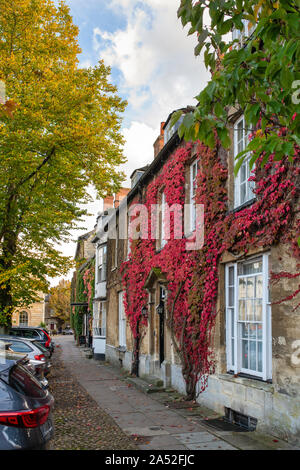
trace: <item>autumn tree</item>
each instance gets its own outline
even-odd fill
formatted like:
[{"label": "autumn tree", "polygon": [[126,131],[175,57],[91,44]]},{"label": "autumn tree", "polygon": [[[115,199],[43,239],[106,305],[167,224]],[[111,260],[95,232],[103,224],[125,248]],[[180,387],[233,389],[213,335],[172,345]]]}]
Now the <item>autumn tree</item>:
[{"label": "autumn tree", "polygon": [[[247,128],[252,134],[252,138],[243,152],[237,156],[236,173],[246,155],[252,151],[251,168],[263,153],[262,165],[266,164],[271,154],[277,162],[287,155],[292,162],[295,148],[300,146],[299,132],[300,120],[300,72],[299,68],[300,50],[300,24],[299,20],[300,0],[203,0],[181,0],[178,15],[183,25],[189,27],[188,35],[197,34],[197,44],[194,51],[197,56],[204,50],[204,59],[206,67],[211,71],[212,78],[197,97],[197,105],[192,113],[187,114],[179,130],[180,137],[184,135],[187,140],[198,139],[213,149],[216,135],[226,149],[231,145],[228,130],[229,110],[244,113]],[[174,116],[174,121],[180,117],[180,113]]]},{"label": "autumn tree", "polygon": [[63,1],[55,2],[48,0],[0,0],[0,78],[5,84],[7,97],[14,105],[12,112],[1,113],[0,120],[0,325],[10,325],[13,307],[33,303],[37,291],[45,291],[48,285],[47,278],[63,274],[69,270],[71,261],[55,248],[59,243],[67,240],[71,231],[86,212],[78,206],[89,201],[87,188],[90,183],[94,185],[100,198],[108,192],[116,192],[123,177],[117,168],[124,160],[122,155],[121,116],[126,104],[117,94],[117,90],[109,81],[110,69],[101,61],[94,68],[84,69],[79,67],[78,28],[74,25],[68,8]]},{"label": "autumn tree", "polygon": [[67,280],[62,279],[57,286],[50,288],[50,295],[49,306],[55,316],[59,319],[62,324],[69,320],[70,316],[70,293],[71,285],[70,281],[65,281]]}]

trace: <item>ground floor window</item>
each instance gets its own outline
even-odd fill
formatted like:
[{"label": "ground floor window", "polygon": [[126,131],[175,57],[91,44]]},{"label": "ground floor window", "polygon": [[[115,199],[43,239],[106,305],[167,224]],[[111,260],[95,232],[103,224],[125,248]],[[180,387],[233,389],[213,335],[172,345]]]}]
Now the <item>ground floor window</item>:
[{"label": "ground floor window", "polygon": [[233,263],[226,265],[226,274],[225,278],[226,288],[226,339],[227,369],[236,373],[243,373],[267,380],[271,378],[272,355],[271,342],[271,311],[269,295],[269,279],[268,254],[263,255],[241,262]]},{"label": "ground floor window", "polygon": [[126,318],[124,304],[124,292],[122,291],[123,292],[119,292],[118,296],[119,296],[118,302],[119,316],[119,346],[124,347],[126,347]]},{"label": "ground floor window", "polygon": [[93,315],[93,336],[106,336],[106,301],[98,301],[97,303],[96,301],[95,309]]},{"label": "ground floor window", "polygon": [[28,326],[28,313],[25,311],[21,311],[19,317],[19,326]]}]

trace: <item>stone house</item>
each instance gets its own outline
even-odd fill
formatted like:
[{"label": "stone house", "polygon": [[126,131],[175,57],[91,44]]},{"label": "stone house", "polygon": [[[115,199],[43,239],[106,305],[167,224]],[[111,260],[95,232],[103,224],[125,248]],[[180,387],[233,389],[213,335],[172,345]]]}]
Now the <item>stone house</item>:
[{"label": "stone house", "polygon": [[83,277],[87,269],[90,269],[92,262],[95,256],[94,246],[92,242],[94,235],[94,230],[93,230],[79,237],[78,237],[74,259],[76,263],[76,269],[73,274],[71,282],[71,310],[70,319],[72,328],[74,328],[77,341],[90,346],[92,342],[92,330],[91,323],[92,315],[88,310],[87,296],[84,294]]},{"label": "stone house", "polygon": [[[106,296],[107,264],[107,245],[108,233],[103,230],[107,221],[115,212],[115,210],[126,196],[129,191],[129,188],[121,188],[119,192],[115,195],[106,197],[103,202],[103,212],[99,213],[96,221],[95,234],[92,240],[95,252],[95,284],[93,304],[93,340],[92,344],[93,354],[95,359],[105,359],[106,333],[106,306],[107,300]],[[112,270],[116,269],[117,255],[118,247],[117,238],[111,236],[111,241],[114,246],[112,249],[113,255],[112,265],[108,268]]]},{"label": "stone house", "polygon": [[14,311],[12,318],[12,326],[39,326],[40,324],[45,322],[47,316],[48,296],[42,293],[39,293],[39,300],[36,302],[25,308],[19,308]]},{"label": "stone house", "polygon": [[[211,342],[215,358],[215,371],[209,375],[206,389],[199,394],[198,401],[250,429],[254,428],[294,442],[300,440],[300,406],[299,402],[300,382],[300,329],[299,314],[295,307],[295,300],[279,302],[297,290],[296,278],[289,276],[276,283],[270,282],[271,272],[296,273],[296,262],[284,240],[277,243],[254,245],[248,250],[224,250],[217,264],[216,316]],[[161,127],[161,133],[155,144],[154,160],[142,173],[127,196],[127,207],[121,205],[114,216],[119,230],[117,249],[108,235],[107,245],[107,309],[106,332],[106,358],[132,372],[136,357],[136,335],[126,314],[126,292],[124,292],[123,265],[129,258],[132,245],[119,232],[126,213],[128,225],[128,208],[136,202],[146,202],[146,194],[151,184],[157,180],[174,157],[176,151],[185,147],[175,128],[170,127],[170,116]],[[154,376],[163,380],[165,384],[185,393],[186,385],[182,372],[182,365],[176,350],[168,319],[170,315],[167,305],[170,284],[167,279],[167,272],[163,270],[164,247],[168,245],[160,211],[158,225],[160,233],[156,240],[154,255],[161,252],[161,264],[149,270],[143,286],[147,295],[147,301],[143,304],[146,314],[144,333],[140,340],[138,354],[138,372],[140,376]],[[249,159],[245,160],[237,176],[234,176],[234,158],[245,146],[248,133],[243,116],[239,110],[230,110],[230,129],[232,146],[229,152],[218,147],[218,157],[228,173],[224,187],[226,191],[226,216],[232,214],[232,221],[241,220],[255,204],[256,197],[250,176]],[[189,159],[185,161],[184,201],[189,208],[185,215],[188,232],[193,233],[196,218],[195,199],[197,176],[204,164],[196,145],[191,145]],[[164,203],[164,186],[157,194],[157,203],[161,208]],[[141,265],[149,261],[140,257]]]}]

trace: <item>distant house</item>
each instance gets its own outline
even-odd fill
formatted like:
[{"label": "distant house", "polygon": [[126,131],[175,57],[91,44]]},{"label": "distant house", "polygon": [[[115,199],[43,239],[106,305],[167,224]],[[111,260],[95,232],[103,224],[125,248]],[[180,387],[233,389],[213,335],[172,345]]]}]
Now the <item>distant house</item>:
[{"label": "distant house", "polygon": [[[107,290],[106,286],[107,278],[107,248],[108,232],[104,229],[109,218],[114,214],[116,209],[129,192],[129,188],[121,188],[118,194],[104,198],[103,212],[98,215],[95,230],[95,235],[91,242],[94,244],[95,256],[95,283],[93,305],[93,339],[92,344],[94,359],[102,359],[105,357],[106,339],[106,332]],[[117,238],[112,238],[112,242],[114,246],[111,256],[112,256],[110,269],[113,270],[117,269],[118,261],[118,245]]]},{"label": "distant house", "polygon": [[90,282],[90,278],[94,279],[94,269],[95,257],[94,246],[92,242],[94,235],[94,230],[79,237],[77,241],[76,249],[74,258],[76,262],[76,271],[74,271],[71,283],[71,305],[70,322],[75,334],[77,341],[82,344],[91,345],[92,339],[92,312],[89,303],[89,295],[86,283]]},{"label": "distant house", "polygon": [[13,314],[12,319],[12,326],[38,326],[42,323],[45,323],[46,314],[47,310],[47,295],[39,292],[40,300],[34,303],[27,307],[21,308],[16,309]]}]

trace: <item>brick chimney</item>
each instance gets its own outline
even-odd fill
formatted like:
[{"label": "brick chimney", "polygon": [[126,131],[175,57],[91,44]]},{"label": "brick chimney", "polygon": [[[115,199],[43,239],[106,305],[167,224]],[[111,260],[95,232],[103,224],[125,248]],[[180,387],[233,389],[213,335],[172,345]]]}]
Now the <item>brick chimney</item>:
[{"label": "brick chimney", "polygon": [[130,190],[130,188],[121,188],[119,192],[115,195],[114,203],[114,207],[117,208],[122,200],[126,197]]},{"label": "brick chimney", "polygon": [[106,197],[103,201],[103,210],[105,211],[114,207],[114,196],[106,196]]},{"label": "brick chimney", "polygon": [[154,159],[155,159],[159,152],[160,152],[164,145],[164,131],[163,127],[165,123],[166,122],[161,122],[160,129],[160,134],[156,140],[153,145],[154,149]]}]

